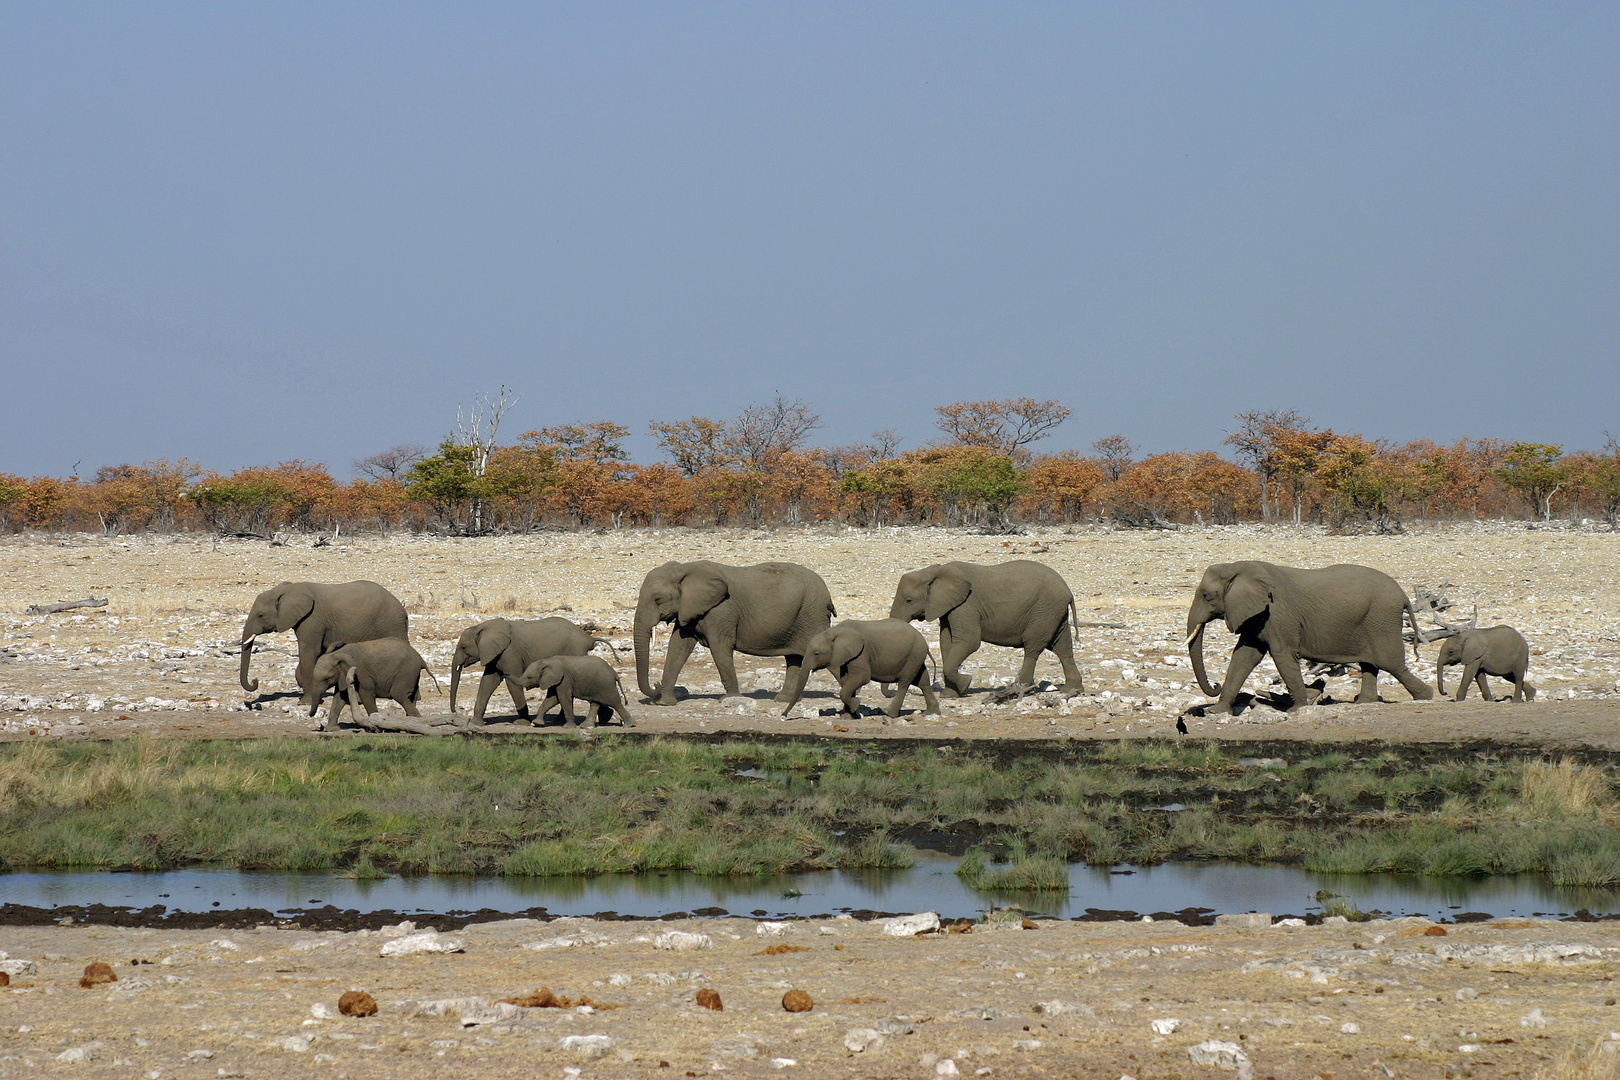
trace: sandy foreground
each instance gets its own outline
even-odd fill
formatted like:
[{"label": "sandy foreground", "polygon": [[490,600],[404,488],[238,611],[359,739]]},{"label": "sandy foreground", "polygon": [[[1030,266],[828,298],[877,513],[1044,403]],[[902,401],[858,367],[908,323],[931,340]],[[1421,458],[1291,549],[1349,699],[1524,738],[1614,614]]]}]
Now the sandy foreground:
[{"label": "sandy foreground", "polygon": [[[1435,927],[1421,919],[1305,927],[1053,922],[901,937],[848,917],[766,926],[736,917],[647,922],[513,920],[446,928],[462,952],[382,957],[381,947],[408,932],[130,929],[79,925],[0,929],[13,986],[0,992],[0,1076],[58,1073],[134,1077],[802,1075],[807,1076],[1367,1077],[1534,1076],[1571,1052],[1608,1062],[1619,1041],[1620,924],[1518,920]],[[780,661],[738,657],[746,698],[720,700],[717,675],[701,649],[680,680],[692,696],[672,708],[636,707],[641,731],[761,732],[892,738],[1173,738],[1176,716],[1200,701],[1181,646],[1187,599],[1206,564],[1251,556],[1301,566],[1358,561],[1478,607],[1481,625],[1509,622],[1531,639],[1536,702],[1412,702],[1391,678],[1380,683],[1388,705],[1322,705],[1292,719],[1264,706],[1227,721],[1188,719],[1193,738],[1429,741],[1479,739],[1549,748],[1620,748],[1620,537],[1603,531],[1486,524],[1435,528],[1395,537],[1333,537],[1314,529],[1235,527],[1146,534],[1052,529],[1004,539],[943,530],[653,531],[458,540],[404,536],[345,538],[328,547],[184,537],[9,537],[0,549],[0,739],[265,736],[352,739],[354,729],[318,735],[291,697],[245,695],[237,685],[234,643],[253,595],[280,580],[380,580],[408,604],[414,641],[444,681],[453,637],[480,618],[567,615],[615,640],[634,701],[629,621],[641,575],[666,559],[796,560],[821,572],[843,617],[883,617],[900,572],[936,561],[1037,558],[1059,569],[1076,592],[1083,620],[1126,623],[1079,633],[1086,694],[1070,700],[1051,692],[1002,706],[975,692],[932,718],[911,707],[898,723],[834,717],[831,679],[818,675],[795,717],[779,717]],[[263,638],[254,662],[265,692],[292,689],[293,642]],[[970,663],[977,690],[1009,679],[1018,653],[987,646]],[[589,1011],[499,1004],[542,987],[618,1008]],[[563,734],[513,725],[505,691],[496,691],[488,730],[541,739]],[[104,609],[26,617],[26,605],[107,596]],[[337,1017],[338,996],[352,988],[375,996],[377,1015]],[[1231,636],[1212,624],[1207,647],[1213,671],[1222,671]],[[81,989],[86,964],[107,962],[119,981]],[[814,1000],[809,1013],[782,1009],[790,988]],[[445,718],[448,700],[427,689],[424,713]],[[1354,676],[1329,679],[1330,695],[1353,697]],[[698,989],[718,991],[723,1012],[696,1003]],[[1415,670],[1433,681],[1433,645]],[[1249,683],[1261,691],[1272,673],[1268,661]]]},{"label": "sandy foreground", "polygon": [[[1380,567],[1409,589],[1436,588],[1478,614],[1480,626],[1510,623],[1526,634],[1535,652],[1529,677],[1541,693],[1531,705],[1413,701],[1391,677],[1382,677],[1383,706],[1324,705],[1293,719],[1264,706],[1233,719],[1188,720],[1194,737],[1448,740],[1480,738],[1533,745],[1620,748],[1620,537],[1607,531],[1487,523],[1433,527],[1398,537],[1331,536],[1315,528],[1243,526],[1150,533],[1049,529],[1018,537],[989,537],[941,529],[729,531],[679,529],[459,539],[407,536],[344,538],[325,548],[296,537],[287,545],[196,537],[8,537],[0,547],[0,737],[249,736],[308,732],[314,726],[290,695],[259,699],[237,686],[235,644],[252,597],[277,581],[374,579],[391,588],[408,605],[413,641],[446,684],[451,644],[464,627],[484,618],[565,615],[615,640],[631,699],[637,702],[630,639],[632,609],[643,574],[663,561],[705,558],[739,564],[786,558],[821,572],[842,617],[884,618],[900,572],[939,561],[1036,558],[1058,569],[1074,589],[1083,621],[1124,623],[1125,629],[1082,628],[1077,647],[1087,693],[1070,701],[1054,693],[996,706],[984,692],[945,702],[942,717],[925,716],[912,700],[898,724],[820,715],[836,705],[831,677],[817,673],[796,716],[784,719],[769,699],[782,686],[781,660],[737,657],[744,698],[721,701],[718,676],[701,648],[681,676],[690,697],[674,707],[637,707],[637,722],[647,731],[753,731],[905,738],[1102,738],[1173,734],[1176,716],[1206,699],[1195,686],[1183,646],[1186,604],[1206,565],[1256,556],[1298,567],[1350,561]],[[293,691],[294,640],[286,634],[262,637],[253,661],[261,692]],[[986,645],[967,664],[978,689],[1011,681],[1020,653]],[[28,605],[89,597],[108,597],[107,608],[45,616],[20,615]],[[1232,637],[1216,622],[1205,636],[1211,674],[1223,672]],[[494,730],[518,731],[505,690],[497,690],[488,718]],[[1355,674],[1328,679],[1328,693],[1344,702],[1355,695]],[[448,717],[448,698],[425,690],[423,713]],[[1275,672],[1266,660],[1247,685],[1260,692]],[[1037,675],[1060,683],[1061,671],[1048,653]],[[1414,670],[1432,683],[1434,644]],[[661,669],[663,634],[654,640],[654,677]],[[862,700],[874,713],[882,700],[872,686]]]}]

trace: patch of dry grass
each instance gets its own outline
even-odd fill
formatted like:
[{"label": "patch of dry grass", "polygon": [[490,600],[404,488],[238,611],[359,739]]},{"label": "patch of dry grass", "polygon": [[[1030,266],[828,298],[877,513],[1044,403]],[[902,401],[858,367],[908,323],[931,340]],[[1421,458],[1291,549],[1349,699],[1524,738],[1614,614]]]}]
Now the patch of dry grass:
[{"label": "patch of dry grass", "polygon": [[1524,771],[1521,792],[1522,804],[1539,818],[1560,819],[1594,816],[1614,803],[1613,787],[1604,770],[1582,764],[1567,755],[1555,764],[1537,761],[1528,763]]}]

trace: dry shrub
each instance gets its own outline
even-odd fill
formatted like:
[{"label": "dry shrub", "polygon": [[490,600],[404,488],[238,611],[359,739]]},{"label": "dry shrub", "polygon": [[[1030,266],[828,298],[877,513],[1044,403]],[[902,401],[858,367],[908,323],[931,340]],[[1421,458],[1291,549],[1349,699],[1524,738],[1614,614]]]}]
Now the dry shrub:
[{"label": "dry shrub", "polygon": [[723,1011],[723,1003],[718,992],[710,988],[704,988],[697,991],[696,998],[697,1004],[712,1011]]},{"label": "dry shrub", "polygon": [[1532,762],[1525,767],[1521,792],[1521,801],[1538,816],[1550,818],[1587,817],[1612,804],[1614,799],[1611,785],[1601,769],[1581,764],[1567,755],[1555,765],[1545,762]]},{"label": "dry shrub", "polygon": [[600,1011],[610,1011],[622,1006],[594,1001],[587,995],[574,999],[554,994],[549,987],[541,986],[528,995],[501,999],[501,1003],[511,1004],[526,1008],[555,1008],[564,1009],[584,1006]]},{"label": "dry shrub", "polygon": [[760,956],[771,956],[810,951],[808,947],[788,944],[772,944],[753,955]]},{"label": "dry shrub", "polygon": [[117,977],[109,965],[104,962],[97,961],[90,964],[86,967],[80,980],[80,987],[89,988],[117,981]]},{"label": "dry shrub", "polygon": [[1614,1080],[1620,1072],[1620,1054],[1605,1048],[1606,1044],[1599,1042],[1584,1050],[1568,1050],[1558,1055],[1550,1065],[1540,1067],[1532,1076],[1532,1080]]}]

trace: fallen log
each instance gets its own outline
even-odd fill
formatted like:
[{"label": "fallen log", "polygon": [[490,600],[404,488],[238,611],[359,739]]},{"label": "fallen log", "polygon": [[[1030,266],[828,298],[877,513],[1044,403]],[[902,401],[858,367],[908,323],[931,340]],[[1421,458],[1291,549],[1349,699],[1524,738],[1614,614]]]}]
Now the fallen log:
[{"label": "fallen log", "polygon": [[77,608],[99,608],[107,606],[108,599],[87,598],[82,600],[45,605],[31,605],[25,610],[24,615],[46,615]]}]

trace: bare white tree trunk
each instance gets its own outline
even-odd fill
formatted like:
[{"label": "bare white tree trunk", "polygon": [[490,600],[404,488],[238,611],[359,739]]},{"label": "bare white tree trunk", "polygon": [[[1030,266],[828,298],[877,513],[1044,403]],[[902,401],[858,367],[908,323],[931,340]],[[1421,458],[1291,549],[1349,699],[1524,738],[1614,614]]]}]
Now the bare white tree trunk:
[{"label": "bare white tree trunk", "polygon": [[[473,471],[474,478],[484,477],[502,419],[519,400],[519,395],[503,383],[494,397],[482,392],[477,395],[473,404],[466,408],[458,405],[456,421],[459,443],[476,449]],[[475,535],[482,533],[482,498],[475,496],[472,502],[472,527]]]}]

